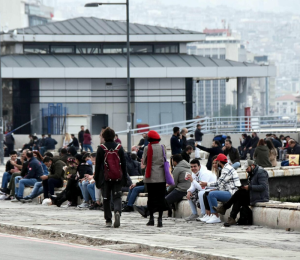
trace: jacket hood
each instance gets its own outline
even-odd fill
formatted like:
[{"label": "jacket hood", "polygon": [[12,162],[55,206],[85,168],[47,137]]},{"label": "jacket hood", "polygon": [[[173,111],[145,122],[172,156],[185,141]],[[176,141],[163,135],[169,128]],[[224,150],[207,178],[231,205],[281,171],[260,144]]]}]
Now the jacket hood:
[{"label": "jacket hood", "polygon": [[52,158],[53,160],[53,164],[60,160],[61,160],[61,158],[57,156],[56,156]]},{"label": "jacket hood", "polygon": [[266,146],[257,146],[256,149],[263,151],[269,151],[269,148]]},{"label": "jacket hood", "polygon": [[179,162],[176,167],[180,167],[189,169],[190,171],[190,165],[187,161],[183,160]]}]

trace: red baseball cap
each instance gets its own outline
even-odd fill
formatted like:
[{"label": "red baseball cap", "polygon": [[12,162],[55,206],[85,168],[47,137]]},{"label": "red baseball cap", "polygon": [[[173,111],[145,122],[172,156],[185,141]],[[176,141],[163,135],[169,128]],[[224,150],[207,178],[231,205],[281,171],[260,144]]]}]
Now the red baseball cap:
[{"label": "red baseball cap", "polygon": [[228,162],[227,156],[223,154],[220,153],[215,160],[218,161],[224,162]]}]

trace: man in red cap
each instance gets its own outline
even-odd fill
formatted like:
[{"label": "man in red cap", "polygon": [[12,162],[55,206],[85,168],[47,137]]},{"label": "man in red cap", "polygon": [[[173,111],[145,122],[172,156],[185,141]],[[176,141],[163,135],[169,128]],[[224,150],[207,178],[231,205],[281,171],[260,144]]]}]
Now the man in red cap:
[{"label": "man in red cap", "polygon": [[210,191],[207,197],[208,202],[210,207],[211,215],[205,219],[202,220],[209,224],[220,223],[221,221],[219,216],[214,207],[217,207],[219,201],[223,202],[227,202],[231,197],[238,189],[241,185],[238,174],[234,168],[228,163],[227,156],[223,154],[219,154],[216,159],[219,165],[222,169],[221,175],[218,180],[218,181],[214,183],[200,182],[200,186],[205,186],[218,189],[213,191]]}]

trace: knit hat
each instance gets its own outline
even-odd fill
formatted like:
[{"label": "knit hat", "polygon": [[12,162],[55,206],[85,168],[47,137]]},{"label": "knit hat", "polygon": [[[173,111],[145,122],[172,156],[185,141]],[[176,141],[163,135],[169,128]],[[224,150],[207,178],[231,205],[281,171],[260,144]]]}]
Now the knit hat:
[{"label": "knit hat", "polygon": [[160,135],[155,131],[154,130],[150,130],[148,133],[148,138],[151,139],[157,140],[161,139]]},{"label": "knit hat", "polygon": [[245,166],[249,166],[257,164],[252,160],[247,160],[247,165]]},{"label": "knit hat", "polygon": [[221,153],[217,156],[216,161],[225,162],[227,163],[228,161],[227,156],[223,154],[221,154]]}]

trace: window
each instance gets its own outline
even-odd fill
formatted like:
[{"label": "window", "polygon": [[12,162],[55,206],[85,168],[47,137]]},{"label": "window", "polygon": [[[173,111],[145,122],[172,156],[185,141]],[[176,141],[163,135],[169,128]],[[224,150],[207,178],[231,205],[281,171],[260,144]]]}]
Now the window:
[{"label": "window", "polygon": [[154,52],[157,53],[178,53],[178,45],[176,44],[172,44],[174,45],[155,45],[154,48]]},{"label": "window", "polygon": [[122,53],[123,46],[121,45],[104,45],[103,48],[103,53],[106,54],[118,54]]},{"label": "window", "polygon": [[24,46],[23,50],[24,54],[49,54],[49,46],[47,45],[24,45]]},{"label": "window", "polygon": [[226,55],[225,54],[221,54],[220,57],[221,60],[225,60],[226,59]]},{"label": "window", "polygon": [[291,113],[295,112],[294,111],[293,107],[292,109],[291,107]]},{"label": "window", "polygon": [[286,109],[283,109],[283,113],[286,114]]},{"label": "window", "polygon": [[282,105],[287,105],[287,102],[282,102]]},{"label": "window", "polygon": [[57,54],[66,53],[74,53],[74,46],[51,46],[51,53]]},{"label": "window", "polygon": [[76,49],[76,54],[98,54],[100,52],[101,54],[101,49],[99,47],[95,46],[77,46]]},{"label": "window", "polygon": [[[153,52],[153,48],[152,45],[131,45],[130,48],[130,52],[133,53],[151,53]],[[123,48],[123,52],[126,53],[127,53],[127,48],[125,48],[127,47]]]}]

